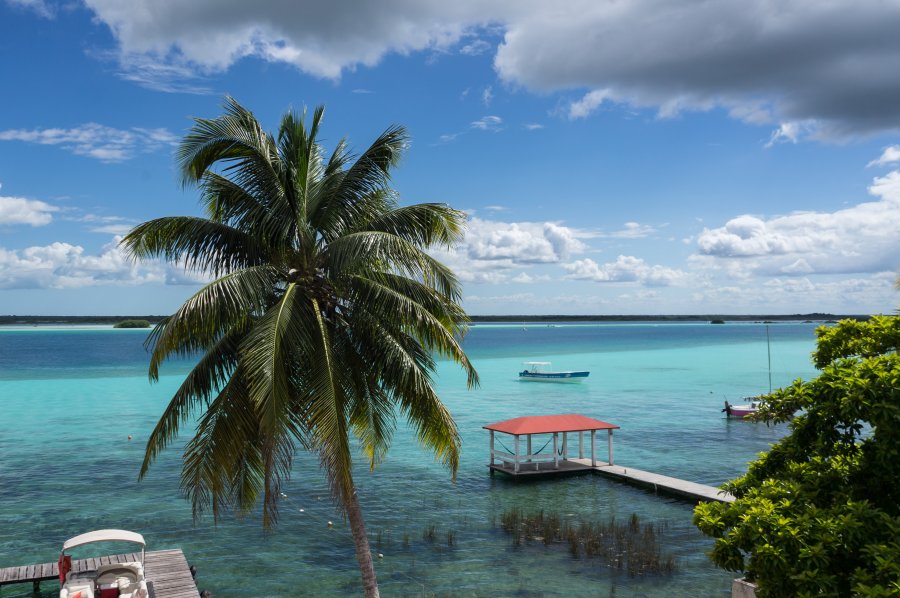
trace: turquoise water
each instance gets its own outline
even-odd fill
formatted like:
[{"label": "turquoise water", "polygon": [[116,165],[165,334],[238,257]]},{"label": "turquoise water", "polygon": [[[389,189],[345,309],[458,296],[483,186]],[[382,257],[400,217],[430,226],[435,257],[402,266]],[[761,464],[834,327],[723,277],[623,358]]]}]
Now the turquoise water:
[{"label": "turquoise water", "polygon": [[[372,474],[362,463],[355,475],[374,551],[385,555],[376,564],[383,596],[729,596],[731,575],[712,567],[704,555],[711,543],[691,526],[692,505],[594,476],[519,483],[487,475],[488,435],[482,425],[526,414],[579,413],[621,425],[615,439],[615,462],[715,486],[743,472],[747,461],[783,434],[785,429],[722,418],[721,403],[768,389],[765,327],[761,324],[642,323],[575,325],[476,325],[464,342],[482,378],[481,388],[467,392],[463,374],[446,361],[439,364],[437,389],[457,420],[464,444],[459,473],[455,484],[401,425],[386,462]],[[179,496],[180,443],[164,454],[141,484],[136,481],[145,439],[190,364],[173,362],[157,385],[146,381],[145,330],[5,328],[0,330],[0,567],[55,560],[63,540],[90,529],[117,527],[143,532],[151,549],[180,547],[198,570],[198,587],[212,590],[216,596],[342,596],[359,594],[358,576],[350,533],[333,508],[315,457],[299,454],[276,531],[264,533],[257,518],[192,521],[190,505]],[[595,563],[572,559],[566,550],[532,546],[515,548],[495,523],[510,506],[557,511],[575,519],[604,520],[611,515],[667,522],[665,550],[677,556],[678,573],[667,577],[628,578]],[[773,385],[816,375],[808,357],[814,345],[813,323],[770,324]],[[581,386],[519,382],[515,376],[523,361],[552,361],[558,369],[590,369],[591,377]],[[30,585],[4,587],[2,596],[32,596]],[[56,596],[55,583],[44,583],[44,596]],[[432,525],[436,530],[434,542],[423,535]]]}]

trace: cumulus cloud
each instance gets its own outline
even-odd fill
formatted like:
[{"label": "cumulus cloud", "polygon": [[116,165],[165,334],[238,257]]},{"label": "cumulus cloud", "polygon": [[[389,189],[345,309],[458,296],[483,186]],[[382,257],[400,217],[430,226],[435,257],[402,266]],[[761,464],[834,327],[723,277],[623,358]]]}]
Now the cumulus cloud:
[{"label": "cumulus cloud", "polygon": [[[85,0],[97,19],[108,26],[118,42],[121,60],[126,63],[139,56],[150,57],[164,64],[189,65],[207,72],[222,71],[241,58],[252,56],[271,62],[284,62],[314,76],[337,79],[345,68],[374,65],[388,52],[403,54],[426,49],[447,50],[475,27],[493,20],[500,13],[476,0],[464,0],[448,3],[437,0],[399,0],[390,5],[350,0],[333,3],[308,2],[292,3],[270,0],[248,3],[237,0],[197,0],[188,4],[171,0],[159,0],[150,11],[138,0]],[[470,53],[478,52],[483,45],[473,41],[468,47]]]},{"label": "cumulus cloud", "polygon": [[572,254],[584,252],[586,245],[579,239],[584,233],[552,222],[538,223],[523,222],[517,223],[509,223],[470,218],[463,249],[471,260],[502,261],[507,260],[513,264],[556,263],[566,259]]},{"label": "cumulus cloud", "polygon": [[[587,232],[550,222],[503,222],[469,217],[465,239],[451,250],[435,250],[433,254],[452,269],[462,282],[481,283],[524,282],[532,280],[546,280],[543,276],[521,271],[523,267],[560,263],[572,256],[586,251],[587,247],[581,239],[590,236]],[[520,271],[513,276],[514,269]]]},{"label": "cumulus cloud", "polygon": [[885,149],[880,157],[868,163],[867,167],[878,166],[882,166],[894,163],[900,162],[900,145],[895,145],[885,148]]},{"label": "cumulus cloud", "polygon": [[[662,116],[723,106],[733,116],[757,123],[814,123],[813,129],[805,128],[798,132],[822,139],[897,129],[900,118],[900,80],[894,74],[900,70],[900,3],[819,2],[807,0],[749,4],[735,0],[672,3],[653,0],[614,3],[574,0],[561,9],[551,3],[511,18],[495,58],[495,66],[502,79],[538,90],[594,89],[570,108],[570,117],[580,117],[608,100],[657,109]],[[635,50],[635,35],[640,37],[639,51]],[[788,126],[778,140],[791,133]]]},{"label": "cumulus cloud", "polygon": [[0,247],[0,289],[17,289],[38,288],[61,289],[105,285],[131,286],[150,283],[181,284],[197,284],[207,279],[200,275],[185,271],[180,267],[157,262],[134,263],[124,253],[118,244],[121,237],[114,237],[111,242],[103,246],[98,254],[88,254],[82,246],[59,242],[43,246],[34,246],[19,250],[11,250]]},{"label": "cumulus cloud", "polygon": [[52,221],[53,213],[59,211],[59,208],[38,200],[7,196],[0,196],[0,225],[12,225],[23,224],[35,227],[47,225]]},{"label": "cumulus cloud", "polygon": [[569,263],[562,264],[563,268],[569,272],[566,278],[576,280],[587,280],[597,282],[636,282],[646,286],[670,286],[678,283],[686,277],[684,272],[659,265],[649,265],[643,259],[632,256],[619,255],[615,262],[600,264],[588,258]]},{"label": "cumulus cloud", "polygon": [[766,219],[758,216],[744,215],[731,219],[721,227],[705,230],[696,238],[700,255],[693,261],[696,266],[727,269],[731,274],[782,274],[786,275],[872,273],[897,270],[900,266],[900,193],[900,172],[895,171],[875,179],[868,191],[878,200],[858,204],[835,212],[802,212]]},{"label": "cumulus cloud", "polygon": [[121,162],[132,158],[139,153],[151,152],[166,146],[174,145],[179,138],[164,128],[149,129],[136,127],[129,130],[118,129],[94,123],[88,123],[79,127],[67,129],[57,128],[35,129],[12,129],[0,131],[0,141],[19,141],[43,145],[57,145],[77,155],[93,158],[105,162]]},{"label": "cumulus cloud", "polygon": [[[538,91],[590,91],[568,109],[572,118],[584,117],[607,100],[656,109],[661,116],[722,106],[732,117],[755,123],[772,123],[780,132],[782,124],[809,122],[815,126],[800,133],[823,139],[897,129],[900,115],[900,39],[900,4],[893,2],[827,2],[800,0],[748,4],[739,0],[693,2],[569,0],[564,4],[533,0],[498,0],[489,4],[475,0],[397,0],[389,4],[347,0],[332,3],[265,0],[249,3],[236,0],[155,1],[149,11],[141,0],[85,0],[97,21],[106,25],[116,40],[118,57],[126,71],[151,72],[151,65],[200,73],[220,72],[245,57],[290,64],[313,76],[336,79],[347,69],[376,65],[388,53],[404,55],[420,51],[447,51],[460,43],[459,52],[468,56],[490,51],[492,46],[478,37],[486,31],[503,37],[493,57],[496,71],[503,81]],[[14,0],[20,4],[43,6],[38,0]]]}]

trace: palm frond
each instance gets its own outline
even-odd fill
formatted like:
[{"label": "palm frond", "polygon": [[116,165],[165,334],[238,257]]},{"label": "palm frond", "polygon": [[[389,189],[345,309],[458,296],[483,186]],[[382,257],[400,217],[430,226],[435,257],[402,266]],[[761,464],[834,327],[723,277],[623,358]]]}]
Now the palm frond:
[{"label": "palm frond", "polygon": [[337,278],[347,275],[396,271],[425,282],[452,301],[459,301],[461,297],[461,288],[453,272],[413,243],[391,233],[375,231],[365,231],[345,235],[329,243],[322,257],[325,266],[332,277]]},{"label": "palm frond", "polygon": [[350,288],[355,297],[353,304],[355,309],[364,311],[377,318],[393,319],[409,329],[416,338],[421,340],[427,349],[449,357],[461,365],[466,372],[469,388],[475,387],[479,383],[477,373],[445,319],[439,318],[407,296],[377,281],[357,276],[351,279]]},{"label": "palm frond", "polygon": [[373,143],[341,176],[339,184],[333,187],[327,195],[321,194],[317,203],[315,212],[310,217],[327,241],[335,239],[349,231],[359,229],[362,222],[366,222],[393,204],[393,198],[385,193],[389,189],[390,169],[398,163],[408,143],[408,135],[403,127],[393,126],[380,135]]},{"label": "palm frond", "polygon": [[365,225],[367,230],[389,233],[397,236],[421,248],[436,246],[450,247],[462,240],[466,218],[465,213],[454,209],[445,204],[429,203],[421,203],[394,209],[379,215]]},{"label": "palm frond", "polygon": [[340,377],[348,372],[334,358],[332,350],[332,337],[317,300],[311,299],[312,311],[315,315],[317,328],[313,346],[320,354],[321,366],[308,373],[308,382],[312,401],[308,413],[311,436],[316,440],[316,448],[323,466],[326,470],[333,493],[341,505],[347,505],[347,499],[354,491],[352,483],[352,466],[347,425],[348,406],[344,396]]},{"label": "palm frond", "polygon": [[159,322],[145,342],[151,353],[149,372],[151,380],[157,380],[161,364],[171,355],[187,356],[208,349],[229,331],[245,327],[253,316],[262,313],[275,295],[276,270],[268,266],[256,266],[228,274],[206,285],[185,302],[175,313]]},{"label": "palm frond", "polygon": [[162,258],[171,263],[181,264],[188,270],[218,276],[237,269],[265,263],[269,253],[258,238],[228,225],[202,218],[181,216],[161,218],[145,222],[132,229],[120,242],[131,259],[143,259]]},{"label": "palm frond", "polygon": [[206,352],[192,369],[173,396],[149,437],[138,479],[143,479],[154,459],[177,437],[180,426],[187,421],[200,405],[205,404],[209,406],[211,398],[221,391],[227,384],[237,364],[237,343],[243,331],[233,330],[224,336]]},{"label": "palm frond", "polygon": [[204,512],[211,510],[215,519],[233,507],[244,509],[253,505],[262,487],[262,461],[256,416],[242,383],[242,377],[238,371],[210,405],[198,424],[195,436],[185,447],[181,479],[181,489],[191,501],[194,517],[199,518]]}]

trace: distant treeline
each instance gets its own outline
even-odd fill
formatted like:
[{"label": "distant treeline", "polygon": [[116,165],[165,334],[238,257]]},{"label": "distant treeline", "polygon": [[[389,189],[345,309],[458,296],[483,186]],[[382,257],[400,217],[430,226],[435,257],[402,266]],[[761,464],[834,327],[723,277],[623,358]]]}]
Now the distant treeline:
[{"label": "distant treeline", "polygon": [[135,316],[131,315],[111,316],[47,316],[21,315],[0,315],[0,325],[56,325],[63,324],[74,325],[78,324],[85,325],[114,325],[127,320],[144,320],[154,325],[166,316],[159,315],[143,315]]},{"label": "distant treeline", "polygon": [[816,322],[835,321],[843,319],[867,320],[870,315],[842,315],[819,313],[809,314],[773,315],[728,315],[718,314],[696,315],[505,315],[499,316],[469,315],[472,322],[573,322],[608,322],[612,321],[643,322],[647,321],[658,322],[672,322],[683,321],[692,322],[731,321],[740,322],[811,321]]},{"label": "distant treeline", "polygon": [[[808,314],[776,315],[728,315],[718,314],[696,315],[470,315],[471,322],[511,322],[515,323],[528,322],[613,322],[617,321],[640,322],[646,321],[661,322],[693,321],[698,322],[720,320],[726,322],[732,321],[739,322],[814,321],[834,321],[845,319],[867,320],[870,316],[866,315],[843,315],[818,313]],[[154,325],[166,316],[156,315],[86,316],[44,316],[22,315],[0,315],[0,325],[106,324],[113,325],[126,320],[145,320]]]}]

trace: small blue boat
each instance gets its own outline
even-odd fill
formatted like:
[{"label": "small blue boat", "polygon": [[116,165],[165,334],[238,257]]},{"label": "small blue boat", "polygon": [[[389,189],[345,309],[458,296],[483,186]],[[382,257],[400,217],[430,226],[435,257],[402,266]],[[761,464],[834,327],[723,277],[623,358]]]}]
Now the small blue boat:
[{"label": "small blue boat", "polygon": [[519,373],[519,379],[523,381],[566,382],[580,382],[589,376],[589,371],[549,371],[550,362],[525,362],[526,369]]}]

